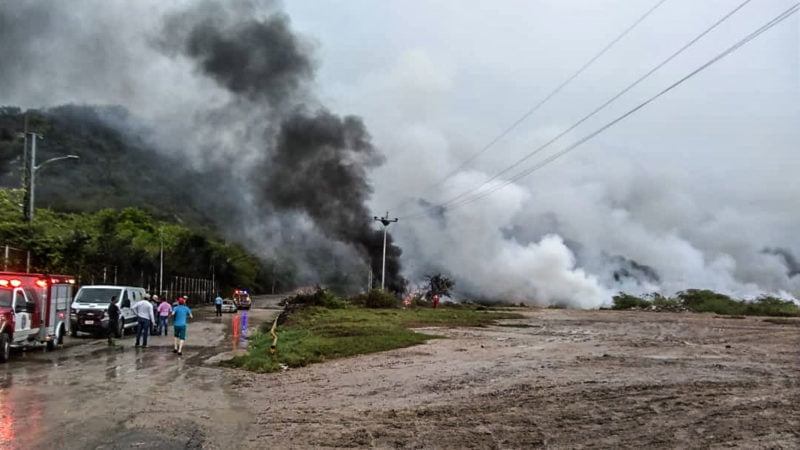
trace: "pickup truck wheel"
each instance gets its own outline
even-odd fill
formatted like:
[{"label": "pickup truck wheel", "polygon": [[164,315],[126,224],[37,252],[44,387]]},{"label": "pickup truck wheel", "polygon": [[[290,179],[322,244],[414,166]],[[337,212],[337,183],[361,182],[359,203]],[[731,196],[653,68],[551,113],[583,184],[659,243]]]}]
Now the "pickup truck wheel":
[{"label": "pickup truck wheel", "polygon": [[7,334],[3,333],[4,334],[0,334],[0,363],[8,361],[10,357],[10,339]]},{"label": "pickup truck wheel", "polygon": [[78,328],[77,323],[71,330],[71,336],[75,338],[79,337],[78,336]]}]

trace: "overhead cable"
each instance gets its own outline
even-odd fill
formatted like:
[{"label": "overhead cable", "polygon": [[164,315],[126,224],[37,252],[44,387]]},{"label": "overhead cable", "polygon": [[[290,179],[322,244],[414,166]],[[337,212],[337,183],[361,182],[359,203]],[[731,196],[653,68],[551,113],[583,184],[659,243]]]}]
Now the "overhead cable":
[{"label": "overhead cable", "polygon": [[508,180],[494,186],[490,189],[454,204],[448,206],[438,205],[423,212],[404,217],[406,219],[422,216],[428,211],[435,208],[439,209],[444,208],[451,210],[481,199],[531,174],[569,152],[633,114],[686,81],[746,44],[800,10],[800,2],[798,2],[724,51],[675,82],[630,110],[569,146],[550,156],[531,167],[521,172]]},{"label": "overhead cable", "polygon": [[[617,43],[634,29],[667,0],[660,0],[643,14],[631,25],[623,31],[591,58],[569,77],[549,93],[541,100],[479,150],[471,155],[455,169],[443,177],[438,181],[429,185],[420,192],[421,195],[440,185],[452,176],[460,171],[467,166],[478,157],[486,152],[515,129],[552,98],[587,69]],[[392,208],[394,210],[400,208],[409,202],[413,198],[409,197]]]},{"label": "overhead cable", "polygon": [[453,204],[457,204],[461,199],[473,195],[479,195],[481,190],[505,174],[517,167],[549,146],[603,110],[619,98],[628,92],[696,43],[753,0],[745,0],[714,23],[633,82],[557,135],[538,147],[476,187],[469,189],[450,199],[433,207],[434,208],[445,208]]}]

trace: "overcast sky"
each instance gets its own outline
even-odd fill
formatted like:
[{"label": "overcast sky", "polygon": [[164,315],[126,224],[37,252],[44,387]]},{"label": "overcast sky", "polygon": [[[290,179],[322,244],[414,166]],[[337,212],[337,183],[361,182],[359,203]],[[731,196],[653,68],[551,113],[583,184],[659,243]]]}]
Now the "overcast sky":
[{"label": "overcast sky", "polygon": [[[402,219],[391,229],[403,251],[404,275],[417,282],[436,270],[455,277],[460,294],[592,307],[607,303],[616,291],[669,293],[688,288],[709,288],[746,296],[770,293],[800,295],[798,270],[800,215],[800,26],[796,14],[612,128],[527,177],[482,200],[437,215],[410,217],[420,210],[420,200],[436,205],[480,184],[558,134],[652,68],[738,5],[738,1],[667,0],[600,59],[513,131],[465,168],[461,164],[499,135],[658,1],[587,0],[511,1],[371,1],[324,2],[307,0],[274,4],[268,1],[218,2],[219,14],[259,19],[282,9],[314,62],[313,99],[336,114],[361,116],[385,162],[369,174],[375,192],[369,201],[374,214],[389,213]],[[165,50],[164,18],[196,2],[101,2],[85,0],[60,9],[48,5],[49,20],[36,20],[35,8],[6,6],[6,20],[28,19],[37,45],[6,47],[30,58],[0,70],[7,91],[0,90],[0,102],[27,107],[74,103],[121,104],[161,125],[173,117],[169,130],[176,146],[195,135],[238,150],[250,124],[261,120],[260,109],[248,106],[228,116],[226,130],[198,128],[198,123],[180,119],[185,112],[242,105],[185,57]],[[527,161],[527,168],[575,142],[700,66],[792,5],[792,0],[753,0],[710,34],[596,116]]]},{"label": "overcast sky", "polygon": [[[764,274],[763,260],[750,266],[764,247],[781,246],[799,254],[800,196],[800,28],[795,15],[621,123],[510,188],[452,214],[495,230],[513,225],[535,231],[528,236],[535,243],[549,232],[575,243],[585,267],[602,279],[598,253],[620,254],[657,269],[663,284],[678,290],[692,285],[753,294],[753,283],[765,289],[798,289],[797,279],[778,282]],[[334,109],[362,115],[380,148],[388,155],[387,164],[375,174],[376,195],[372,204],[377,213],[394,206],[407,194],[418,194],[491,141],[657,2],[603,1],[519,1],[485,2],[441,1],[376,2],[346,1],[333,7],[302,1],[285,3],[296,29],[315,39],[320,66],[317,79],[324,98]],[[476,173],[469,181],[452,181],[469,187],[502,169],[568,127],[700,33],[741,2],[668,0],[599,60],[509,135],[472,164]],[[792,1],[754,1],[617,102],[547,149],[560,150],[693,70],[792,5]],[[464,259],[487,257],[455,250],[459,239],[441,246],[419,245],[422,266],[440,257],[453,270],[494,272],[486,267],[470,269]],[[424,225],[400,222],[396,231],[411,242]],[[431,201],[447,200],[436,192],[448,192],[446,185],[426,194]],[[517,187],[524,198],[517,203],[504,204]],[[403,204],[391,214],[409,215],[412,205]],[[497,205],[515,209],[510,214],[493,210]],[[459,252],[454,261],[443,253]],[[508,214],[495,220],[484,216]]]}]

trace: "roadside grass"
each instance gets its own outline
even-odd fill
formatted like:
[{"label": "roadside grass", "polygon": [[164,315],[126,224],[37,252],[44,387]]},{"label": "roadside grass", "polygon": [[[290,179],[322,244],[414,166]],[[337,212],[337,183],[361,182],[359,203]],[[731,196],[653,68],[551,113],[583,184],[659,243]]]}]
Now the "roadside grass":
[{"label": "roadside grass", "polygon": [[416,327],[478,327],[493,324],[496,319],[523,318],[520,314],[512,313],[482,311],[474,309],[366,309],[360,308],[330,309],[319,307],[311,307],[292,313],[284,324],[277,329],[278,343],[275,358],[269,353],[272,340],[268,333],[271,323],[264,323],[259,333],[249,340],[248,354],[236,357],[223,364],[258,372],[272,372],[280,370],[282,365],[292,368],[300,367],[333,359],[377,352],[416,345],[442,336],[419,333],[408,329]]}]

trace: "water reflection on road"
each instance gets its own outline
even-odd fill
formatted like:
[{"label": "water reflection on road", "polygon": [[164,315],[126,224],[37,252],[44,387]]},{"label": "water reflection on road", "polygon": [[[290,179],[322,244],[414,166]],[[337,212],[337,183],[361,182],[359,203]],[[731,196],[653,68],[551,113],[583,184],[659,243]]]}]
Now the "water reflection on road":
[{"label": "water reflection on road", "polygon": [[33,389],[28,388],[14,389],[13,382],[13,375],[9,373],[0,374],[0,449],[7,449],[26,448],[31,440],[31,435],[37,436],[40,432],[39,428],[43,418],[43,407],[41,395]]},{"label": "water reflection on road", "polygon": [[[203,437],[214,440],[232,439],[241,427],[249,423],[249,413],[241,409],[241,400],[229,389],[226,371],[217,369],[205,360],[227,351],[246,348],[250,329],[269,319],[274,312],[261,309],[239,312],[217,319],[210,308],[197,308],[194,320],[190,322],[183,357],[173,353],[173,336],[151,336],[147,348],[133,347],[134,337],[129,335],[117,340],[117,346],[108,346],[105,340],[90,336],[68,337],[64,347],[51,352],[38,348],[12,352],[11,361],[0,365],[0,449],[75,448],[121,448],[128,443],[147,442],[161,435],[160,430],[193,423],[198,413],[214,419],[213,426],[205,419],[195,425],[197,429],[215,428]],[[186,436],[172,432],[171,439],[183,442],[194,442],[198,434],[184,426]],[[170,405],[183,405],[178,412]],[[153,436],[144,440],[142,432]]]},{"label": "water reflection on road", "polygon": [[232,327],[233,337],[232,341],[233,345],[233,350],[240,348],[244,349],[247,345],[248,329],[247,325],[248,317],[248,311],[241,311],[240,314],[235,315],[232,320]]}]

